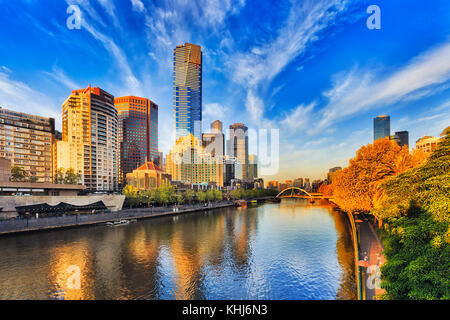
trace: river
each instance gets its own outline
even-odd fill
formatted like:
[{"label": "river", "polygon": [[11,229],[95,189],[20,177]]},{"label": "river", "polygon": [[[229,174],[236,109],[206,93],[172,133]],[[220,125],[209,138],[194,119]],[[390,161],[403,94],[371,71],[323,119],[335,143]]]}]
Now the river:
[{"label": "river", "polygon": [[143,220],[127,225],[114,227],[96,226],[4,236],[0,238],[0,299],[288,299],[292,300],[315,299],[355,299],[354,257],[350,226],[345,215],[332,209],[326,202],[312,204],[304,200],[285,199],[280,203],[266,204],[246,209],[232,208],[214,210],[209,212]]}]

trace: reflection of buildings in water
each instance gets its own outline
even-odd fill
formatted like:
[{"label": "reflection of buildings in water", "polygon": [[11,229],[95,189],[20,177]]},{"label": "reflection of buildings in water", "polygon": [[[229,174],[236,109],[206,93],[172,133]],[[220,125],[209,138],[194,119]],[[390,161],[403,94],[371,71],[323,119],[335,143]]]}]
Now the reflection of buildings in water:
[{"label": "reflection of buildings in water", "polygon": [[69,245],[65,245],[58,247],[52,249],[52,256],[50,260],[50,272],[49,276],[50,284],[55,299],[76,300],[95,299],[94,286],[94,280],[92,272],[92,256],[90,253],[91,249],[87,241],[83,241]]},{"label": "reflection of buildings in water", "polygon": [[247,209],[246,211],[240,212],[236,212],[228,217],[232,221],[227,221],[227,228],[230,228],[228,232],[228,242],[231,244],[230,249],[231,258],[234,262],[233,265],[239,268],[247,268],[249,265],[249,258],[251,250],[249,240],[254,234],[257,227],[257,219],[258,215],[256,214],[254,209]]},{"label": "reflection of buildings in water", "polygon": [[184,241],[185,239],[181,233],[175,231],[170,242],[173,257],[177,275],[177,277],[175,281],[176,285],[175,298],[178,300],[185,300],[200,299],[201,287],[201,276],[200,278],[202,263],[202,258],[198,252],[197,248],[187,245]]},{"label": "reflection of buildings in water", "polygon": [[95,249],[94,269],[96,282],[96,290],[99,291],[99,295],[105,297],[105,299],[115,299],[120,298],[119,295],[123,289],[123,259],[124,255],[123,245],[126,241],[127,236],[125,232],[126,228],[116,227],[114,229],[108,228],[103,232],[101,234],[101,238],[93,238],[96,242]]},{"label": "reflection of buildings in water", "polygon": [[343,272],[341,278],[340,285],[336,297],[339,299],[347,300],[356,299],[357,288],[356,287],[354,269],[355,271],[354,251],[352,237],[352,228],[345,213],[334,211],[334,218],[335,226],[338,236],[336,246],[338,262]]}]

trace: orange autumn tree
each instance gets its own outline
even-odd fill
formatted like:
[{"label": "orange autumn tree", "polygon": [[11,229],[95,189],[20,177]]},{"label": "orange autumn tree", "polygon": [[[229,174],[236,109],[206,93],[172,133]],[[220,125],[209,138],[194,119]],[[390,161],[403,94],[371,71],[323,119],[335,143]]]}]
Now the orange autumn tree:
[{"label": "orange autumn tree", "polygon": [[374,208],[375,204],[383,200],[385,196],[381,184],[388,178],[399,174],[422,163],[425,159],[423,154],[416,152],[411,154],[405,145],[402,149],[394,142],[387,139],[380,139],[371,144],[361,147],[357,152],[356,157],[350,160],[350,165],[346,168],[336,173],[333,183],[333,197],[335,202],[344,210],[350,212],[360,212],[369,211]]}]

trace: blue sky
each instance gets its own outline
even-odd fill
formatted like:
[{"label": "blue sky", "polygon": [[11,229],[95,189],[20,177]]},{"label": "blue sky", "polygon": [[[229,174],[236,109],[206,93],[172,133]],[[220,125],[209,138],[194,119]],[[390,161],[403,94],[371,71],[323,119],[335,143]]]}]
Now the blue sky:
[{"label": "blue sky", "polygon": [[[278,128],[280,132],[280,168],[276,176],[265,176],[265,180],[301,177],[325,177],[327,170],[335,166],[345,166],[360,146],[372,142],[372,118],[381,114],[390,114],[392,131],[409,130],[411,147],[422,135],[439,135],[450,123],[450,2],[446,0],[422,1],[385,0],[381,1],[312,0],[308,1],[216,0],[178,0],[166,1],[124,0],[120,1],[104,0],[0,0],[0,106],[20,111],[55,117],[59,129],[61,125],[61,104],[73,89],[83,88],[89,85],[99,86],[116,96],[137,95],[151,99],[160,106],[159,125],[159,148],[166,153],[173,144],[172,99],[172,52],[176,45],[189,42],[201,45],[204,53],[203,96],[204,130],[213,120],[220,119],[225,126],[240,121],[254,129]],[[77,4],[82,12],[81,30],[69,30],[66,25],[69,4]],[[381,30],[370,30],[366,27],[367,7],[374,4],[381,8]]]}]

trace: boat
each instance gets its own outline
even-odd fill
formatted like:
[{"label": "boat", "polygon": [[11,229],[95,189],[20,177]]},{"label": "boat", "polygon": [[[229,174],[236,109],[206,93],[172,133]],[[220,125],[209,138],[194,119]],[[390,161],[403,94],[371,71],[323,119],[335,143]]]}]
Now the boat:
[{"label": "boat", "polygon": [[128,220],[119,220],[121,221],[107,222],[106,225],[109,226],[115,226],[126,225],[130,223],[130,221]]}]

